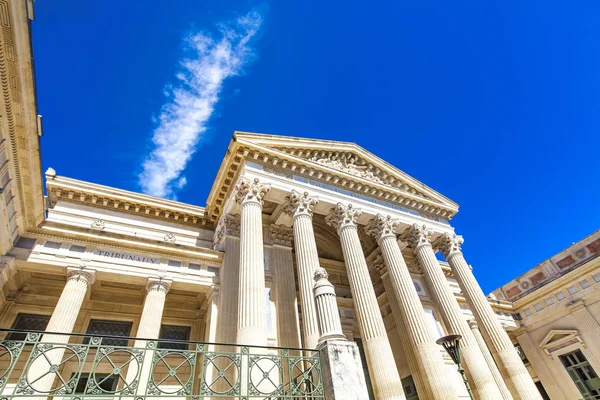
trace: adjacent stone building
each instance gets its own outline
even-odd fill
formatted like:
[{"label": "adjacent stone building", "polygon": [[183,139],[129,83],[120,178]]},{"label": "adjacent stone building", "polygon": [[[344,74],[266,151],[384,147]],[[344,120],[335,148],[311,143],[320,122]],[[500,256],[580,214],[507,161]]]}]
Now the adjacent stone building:
[{"label": "adjacent stone building", "polygon": [[[435,341],[446,334],[461,334],[462,363],[475,399],[541,399],[541,386],[554,399],[580,399],[576,385],[590,385],[597,360],[600,334],[592,299],[598,278],[591,265],[577,268],[581,259],[597,252],[597,241],[588,241],[585,256],[578,250],[543,270],[544,280],[536,272],[527,288],[521,280],[518,294],[511,286],[491,299],[484,295],[461,249],[462,240],[449,222],[459,209],[456,203],[355,144],[241,132],[234,133],[204,206],[185,204],[62,176],[50,167],[42,177],[39,141],[43,129],[36,108],[29,26],[33,14],[32,1],[0,1],[0,82],[3,94],[0,115],[0,355],[0,398],[71,399],[211,399],[332,399],[336,392],[359,399],[467,399],[468,393],[455,364]],[[543,286],[530,295],[525,291],[557,276],[551,285],[576,298],[552,300],[567,306],[552,314],[546,298],[538,311]],[[572,362],[589,362],[589,380],[574,382],[557,362],[566,350],[575,351]],[[540,315],[562,317],[548,330]]]},{"label": "adjacent stone building", "polygon": [[491,297],[504,301],[510,301],[519,322],[519,328],[511,331],[510,336],[518,346],[521,355],[537,385],[545,391],[549,399],[600,399],[600,380],[597,374],[600,368],[600,230],[596,232],[543,262],[526,273],[493,292]]}]

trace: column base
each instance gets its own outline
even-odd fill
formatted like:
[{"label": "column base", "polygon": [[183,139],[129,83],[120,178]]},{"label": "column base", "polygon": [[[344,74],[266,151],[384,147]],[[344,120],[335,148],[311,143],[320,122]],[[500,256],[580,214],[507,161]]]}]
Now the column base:
[{"label": "column base", "polygon": [[319,350],[322,362],[322,372],[324,383],[324,392],[326,400],[369,400],[364,372],[359,353],[358,347],[354,342],[350,342],[346,340],[328,340],[318,344],[317,349]]}]

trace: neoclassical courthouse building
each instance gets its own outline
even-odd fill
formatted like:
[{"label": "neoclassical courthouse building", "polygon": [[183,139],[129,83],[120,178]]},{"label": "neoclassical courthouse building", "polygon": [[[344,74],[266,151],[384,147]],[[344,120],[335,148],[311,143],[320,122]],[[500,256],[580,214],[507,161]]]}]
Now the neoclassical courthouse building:
[{"label": "neoclassical courthouse building", "polygon": [[[546,261],[487,297],[481,290],[450,221],[459,209],[456,203],[355,144],[240,132],[234,133],[204,207],[154,197],[66,177],[50,168],[42,175],[39,142],[41,120],[37,113],[29,25],[33,15],[32,0],[0,0],[0,83],[2,87],[0,131],[0,399],[220,399],[469,399],[600,399],[600,295],[600,231]],[[450,334],[460,334],[460,362],[472,394],[468,391],[453,358],[435,340]]]}]

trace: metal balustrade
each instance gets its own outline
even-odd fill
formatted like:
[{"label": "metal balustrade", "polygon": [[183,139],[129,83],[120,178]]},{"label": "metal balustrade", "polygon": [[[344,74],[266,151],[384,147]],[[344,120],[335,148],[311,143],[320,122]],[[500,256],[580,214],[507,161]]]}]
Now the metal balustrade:
[{"label": "metal balustrade", "polygon": [[206,399],[262,399],[266,400],[285,399],[324,399],[320,357],[318,351],[307,349],[292,349],[273,347],[242,346],[230,344],[186,341],[145,339],[127,337],[23,331],[0,329],[0,400],[19,399],[54,399],[58,400],[107,399],[143,400],[156,398],[201,400]]}]

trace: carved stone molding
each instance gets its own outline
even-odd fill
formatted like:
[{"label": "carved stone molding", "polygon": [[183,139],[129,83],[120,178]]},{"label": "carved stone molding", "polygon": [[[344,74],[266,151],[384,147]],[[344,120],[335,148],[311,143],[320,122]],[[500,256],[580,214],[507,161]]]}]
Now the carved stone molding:
[{"label": "carved stone molding", "polygon": [[273,244],[279,245],[287,247],[292,247],[293,239],[293,233],[292,229],[282,225],[277,225],[273,224],[269,226],[269,230],[271,238]]},{"label": "carved stone molding", "polygon": [[220,243],[224,236],[229,236],[240,237],[240,214],[226,214],[220,221],[215,233],[214,238],[214,243]]},{"label": "carved stone molding", "polygon": [[176,237],[174,233],[168,232],[170,233],[166,233],[164,237],[164,241],[167,242],[174,243],[176,241]]},{"label": "carved stone molding", "polygon": [[309,196],[308,191],[301,194],[293,189],[291,194],[286,198],[287,202],[284,208],[284,212],[292,217],[296,217],[302,215],[309,215],[311,218],[313,214],[313,207],[319,202],[318,198]]},{"label": "carved stone molding", "polygon": [[257,202],[262,206],[264,197],[270,189],[270,184],[261,184],[257,178],[251,181],[247,179],[242,178],[237,185],[235,189],[236,193],[235,197],[236,201],[240,204],[244,204],[248,202]]},{"label": "carved stone molding", "polygon": [[346,275],[338,274],[330,274],[328,278],[331,283],[337,286],[338,285],[345,286],[349,286],[349,281]]},{"label": "carved stone molding", "polygon": [[437,239],[436,239],[434,243],[434,247],[440,250],[446,259],[450,255],[457,252],[461,252],[461,246],[464,241],[463,237],[455,234],[445,233]]},{"label": "carved stone molding", "polygon": [[373,260],[371,264],[381,276],[385,275],[387,272],[387,267],[383,258],[381,255],[377,255]]},{"label": "carved stone molding", "polygon": [[408,246],[414,249],[422,245],[431,244],[431,238],[432,234],[431,230],[426,227],[426,225],[413,224],[410,228],[406,229],[406,230],[401,236],[401,240],[408,244]]},{"label": "carved stone molding", "polygon": [[67,280],[80,280],[85,281],[89,286],[95,282],[95,270],[89,268],[81,267],[67,267]]},{"label": "carved stone molding", "polygon": [[387,236],[396,236],[394,229],[398,224],[398,221],[393,220],[391,216],[384,216],[378,213],[374,218],[369,221],[365,228],[365,233],[371,236],[378,241],[383,238]]},{"label": "carved stone molding", "polygon": [[341,203],[337,203],[335,207],[332,208],[330,212],[325,218],[326,223],[334,228],[338,231],[346,227],[350,227],[351,226],[356,227],[357,219],[361,214],[361,210],[353,208],[352,204],[349,204],[346,206]]},{"label": "carved stone molding", "polygon": [[162,278],[148,278],[148,281],[146,287],[147,292],[153,291],[154,290],[159,291],[163,291],[166,295],[170,289],[172,282],[171,280]]},{"label": "carved stone molding", "polygon": [[105,223],[103,220],[97,219],[91,223],[91,227],[92,229],[103,230],[105,227]]},{"label": "carved stone molding", "polygon": [[313,277],[315,281],[318,281],[322,279],[329,280],[329,275],[325,269],[321,267],[320,267],[315,270],[314,275]]}]

